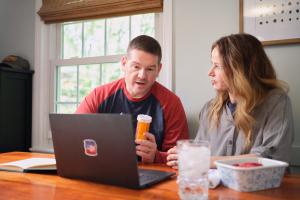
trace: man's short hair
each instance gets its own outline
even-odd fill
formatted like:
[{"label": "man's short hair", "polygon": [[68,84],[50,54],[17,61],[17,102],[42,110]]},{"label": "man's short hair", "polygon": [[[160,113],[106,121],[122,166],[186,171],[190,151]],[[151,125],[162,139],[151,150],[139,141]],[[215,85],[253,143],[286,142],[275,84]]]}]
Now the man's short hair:
[{"label": "man's short hair", "polygon": [[130,51],[134,49],[136,49],[141,50],[156,56],[158,57],[158,65],[159,63],[160,65],[162,56],[161,47],[157,40],[149,36],[145,35],[140,35],[131,40],[127,49],[127,53],[129,56]]}]

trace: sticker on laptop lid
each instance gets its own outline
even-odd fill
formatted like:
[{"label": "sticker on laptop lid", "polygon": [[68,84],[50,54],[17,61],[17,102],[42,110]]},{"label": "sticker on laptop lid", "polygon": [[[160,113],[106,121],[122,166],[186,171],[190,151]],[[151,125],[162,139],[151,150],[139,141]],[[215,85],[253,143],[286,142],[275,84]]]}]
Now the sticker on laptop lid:
[{"label": "sticker on laptop lid", "polygon": [[97,150],[97,143],[92,139],[85,139],[83,140],[84,146],[85,153],[84,151],[84,153],[88,156],[96,156],[98,155]]}]

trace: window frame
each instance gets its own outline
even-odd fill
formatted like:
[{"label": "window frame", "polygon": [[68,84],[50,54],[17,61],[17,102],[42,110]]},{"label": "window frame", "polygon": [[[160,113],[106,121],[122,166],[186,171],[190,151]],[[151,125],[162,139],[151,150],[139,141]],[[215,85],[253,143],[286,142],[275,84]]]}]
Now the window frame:
[{"label": "window frame", "polygon": [[[54,112],[55,88],[56,88],[55,81],[55,73],[57,64],[65,64],[72,61],[66,61],[60,63],[56,57],[57,47],[58,47],[56,38],[61,34],[57,34],[57,29],[55,24],[44,24],[41,20],[37,13],[35,16],[35,57],[34,66],[35,74],[33,78],[33,101],[32,124],[32,146],[29,151],[44,152],[49,152],[53,153],[53,147],[49,121],[49,113]],[[154,25],[160,29],[155,32],[155,36],[162,46],[163,55],[162,59],[163,65],[158,81],[171,90],[173,89],[173,63],[172,34],[172,0],[164,0],[164,12],[159,14],[159,20],[155,20],[157,24]],[[42,0],[35,0],[35,13],[39,10],[42,4]],[[121,57],[120,55],[114,59],[120,61]],[[97,58],[92,61],[97,63]]]}]

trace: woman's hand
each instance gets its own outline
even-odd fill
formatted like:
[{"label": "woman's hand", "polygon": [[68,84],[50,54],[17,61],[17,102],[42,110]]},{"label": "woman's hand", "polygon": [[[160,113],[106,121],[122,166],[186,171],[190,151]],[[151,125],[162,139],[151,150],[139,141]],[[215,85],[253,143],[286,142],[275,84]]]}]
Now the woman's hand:
[{"label": "woman's hand", "polygon": [[178,158],[176,146],[172,148],[167,151],[167,162],[166,164],[174,169],[178,169]]}]

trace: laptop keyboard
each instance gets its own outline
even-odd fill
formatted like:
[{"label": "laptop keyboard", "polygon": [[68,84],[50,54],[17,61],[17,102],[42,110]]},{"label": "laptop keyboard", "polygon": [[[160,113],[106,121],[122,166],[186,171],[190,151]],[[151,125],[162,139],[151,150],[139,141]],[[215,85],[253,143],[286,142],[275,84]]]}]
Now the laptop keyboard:
[{"label": "laptop keyboard", "polygon": [[142,172],[139,172],[139,176],[140,182],[149,182],[153,180],[155,180],[159,177],[161,176],[154,174],[146,174]]}]

